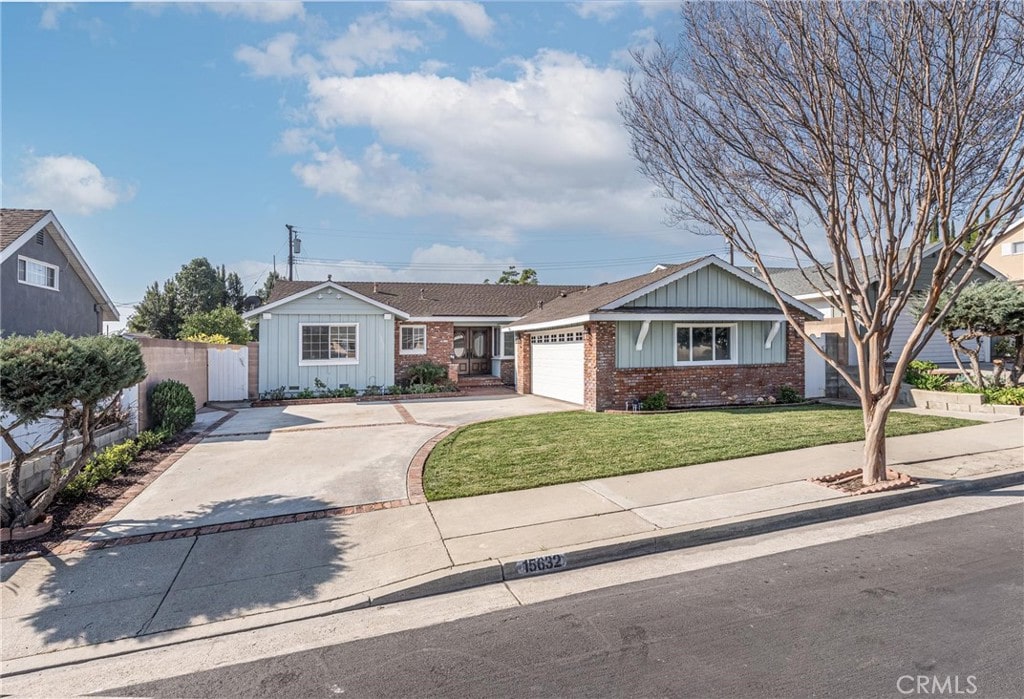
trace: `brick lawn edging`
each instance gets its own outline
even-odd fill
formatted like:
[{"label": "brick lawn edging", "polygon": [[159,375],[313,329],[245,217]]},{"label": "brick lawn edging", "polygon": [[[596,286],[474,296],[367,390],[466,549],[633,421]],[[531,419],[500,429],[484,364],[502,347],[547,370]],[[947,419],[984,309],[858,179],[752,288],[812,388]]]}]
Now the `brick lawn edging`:
[{"label": "brick lawn edging", "polygon": [[810,482],[844,492],[850,496],[878,493],[916,486],[919,483],[908,475],[886,467],[887,480],[883,481],[852,491],[843,488],[842,484],[856,478],[862,474],[862,469],[852,469],[838,473],[806,479]]},{"label": "brick lawn edging", "polygon": [[407,493],[410,504],[423,504],[427,502],[423,488],[423,476],[427,459],[438,443],[459,429],[464,426],[449,427],[449,428],[430,439],[421,446],[411,461],[407,471]]}]

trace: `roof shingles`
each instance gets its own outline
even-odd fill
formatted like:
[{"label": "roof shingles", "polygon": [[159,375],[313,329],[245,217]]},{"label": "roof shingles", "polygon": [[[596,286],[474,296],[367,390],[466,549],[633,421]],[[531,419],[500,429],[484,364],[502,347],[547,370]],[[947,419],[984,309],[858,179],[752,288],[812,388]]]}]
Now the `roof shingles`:
[{"label": "roof shingles", "polygon": [[50,212],[49,210],[21,209],[11,209],[5,208],[0,210],[0,250],[6,249]]}]

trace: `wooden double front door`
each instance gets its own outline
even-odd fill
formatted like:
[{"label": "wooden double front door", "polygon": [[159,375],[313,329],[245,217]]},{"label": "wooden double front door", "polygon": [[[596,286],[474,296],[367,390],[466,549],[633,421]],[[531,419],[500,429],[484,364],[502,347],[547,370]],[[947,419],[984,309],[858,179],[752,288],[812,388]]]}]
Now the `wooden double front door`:
[{"label": "wooden double front door", "polygon": [[478,375],[491,373],[491,328],[482,327],[454,327],[453,352],[458,368],[459,375]]}]

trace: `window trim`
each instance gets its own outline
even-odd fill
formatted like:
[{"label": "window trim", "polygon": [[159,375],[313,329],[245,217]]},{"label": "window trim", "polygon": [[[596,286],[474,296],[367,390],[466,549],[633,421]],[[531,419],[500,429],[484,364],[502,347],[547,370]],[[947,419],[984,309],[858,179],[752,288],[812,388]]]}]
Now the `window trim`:
[{"label": "window trim", "polygon": [[[22,255],[18,255],[17,260],[19,263],[24,261],[26,265],[26,279],[21,279],[20,273],[20,269],[16,270],[18,283],[33,287],[54,291],[60,291],[60,270],[59,266]],[[52,269],[54,272],[54,286],[35,283],[27,280],[28,274],[27,267],[29,263],[35,264],[47,269]]]},{"label": "window trim", "polygon": [[1007,256],[1012,256],[1024,254],[1024,241],[1013,241],[1008,244],[1008,252],[1004,254]]},{"label": "window trim", "polygon": [[[400,355],[425,355],[427,352],[427,326],[424,324],[403,324],[399,326],[399,335],[398,339]],[[423,333],[423,349],[403,349],[403,340],[402,335],[406,329],[413,330],[420,329]]]},{"label": "window trim", "polygon": [[[359,323],[354,322],[338,323],[310,322],[308,323],[298,323],[298,366],[305,366],[353,365],[358,365],[360,360]],[[356,354],[355,358],[322,359],[312,360],[307,360],[303,359],[303,329],[306,327],[350,327],[355,329],[355,350]]]},{"label": "window trim", "polygon": [[[673,343],[673,358],[674,366],[682,367],[703,366],[726,366],[738,364],[738,323],[714,323],[674,323],[672,339]],[[679,328],[708,328],[728,328],[730,332],[730,353],[732,357],[728,360],[720,360],[714,359],[707,361],[679,360],[678,332]],[[692,355],[692,341],[691,343],[691,357]],[[712,346],[714,353],[714,344]]]},{"label": "window trim", "polygon": [[[492,354],[492,358],[497,359],[515,359],[515,331],[505,330],[503,326],[493,327],[492,347],[497,349],[501,352]],[[504,339],[506,335],[512,336],[513,340],[511,354],[505,354]]]}]

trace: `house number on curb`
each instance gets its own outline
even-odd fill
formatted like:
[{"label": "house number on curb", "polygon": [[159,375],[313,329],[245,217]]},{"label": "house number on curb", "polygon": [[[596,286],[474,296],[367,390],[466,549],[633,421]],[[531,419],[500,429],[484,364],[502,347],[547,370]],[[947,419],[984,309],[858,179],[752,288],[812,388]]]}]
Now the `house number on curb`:
[{"label": "house number on curb", "polygon": [[516,563],[516,572],[520,575],[530,575],[560,569],[567,567],[567,560],[565,556],[561,554],[550,555],[527,559]]}]

